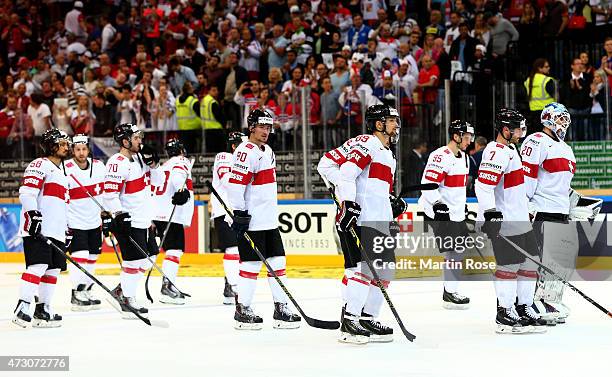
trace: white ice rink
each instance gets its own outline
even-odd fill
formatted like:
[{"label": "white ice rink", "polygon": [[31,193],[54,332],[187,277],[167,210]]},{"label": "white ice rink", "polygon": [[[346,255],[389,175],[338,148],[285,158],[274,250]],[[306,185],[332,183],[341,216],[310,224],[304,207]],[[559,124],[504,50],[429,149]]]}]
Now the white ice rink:
[{"label": "white ice rink", "polygon": [[[267,282],[259,279],[254,310],[264,318],[264,329],[260,331],[238,331],[233,329],[233,307],[221,304],[222,278],[179,278],[176,285],[193,296],[186,306],[170,306],[157,303],[151,306],[151,318],[168,320],[169,329],[151,328],[136,320],[123,320],[104,300],[102,309],[85,313],[70,312],[70,283],[66,275],[60,277],[54,302],[55,309],[64,316],[63,327],[53,329],[21,329],[9,322],[17,298],[19,277],[23,267],[16,264],[2,264],[0,270],[0,355],[70,355],[70,372],[0,372],[0,376],[103,376],[108,377],[207,376],[347,376],[356,377],[379,376],[514,376],[579,377],[612,376],[612,320],[570,290],[566,294],[566,301],[573,310],[567,324],[551,328],[546,334],[498,335],[494,333],[495,299],[492,282],[464,282],[463,292],[472,298],[472,307],[466,311],[447,311],[441,308],[441,282],[392,282],[390,294],[407,328],[418,337],[414,344],[403,338],[385,303],[381,319],[395,328],[395,342],[388,344],[348,345],[337,342],[338,332],[311,328],[305,325],[297,330],[275,330],[271,328],[272,304]],[[289,289],[311,317],[330,320],[339,318],[339,281],[326,279],[292,279]],[[612,284],[608,282],[582,283],[576,285],[603,305],[612,309]],[[113,288],[117,284],[118,276],[103,276],[101,280]],[[159,297],[160,278],[153,278],[153,295]],[[139,300],[145,301],[142,282]],[[103,294],[99,289],[96,293],[100,298]]]}]

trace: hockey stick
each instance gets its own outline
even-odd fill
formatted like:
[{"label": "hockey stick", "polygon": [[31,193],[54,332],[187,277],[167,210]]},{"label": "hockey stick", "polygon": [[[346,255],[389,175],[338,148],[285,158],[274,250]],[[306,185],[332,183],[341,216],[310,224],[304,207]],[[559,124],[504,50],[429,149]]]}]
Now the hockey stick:
[{"label": "hockey stick", "polygon": [[[172,209],[170,216],[167,222],[168,223],[164,232],[162,236],[160,246],[159,244],[158,250],[160,250],[164,244],[166,238],[169,231],[170,225],[174,216],[177,207],[176,203]],[[152,272],[152,268],[150,268],[147,275],[145,282],[145,291],[147,299],[152,303],[155,303],[150,293],[149,288],[149,280]],[[185,181],[181,188],[181,189],[185,189],[187,182],[189,178],[189,174],[187,174]],[[196,160],[192,158],[190,161],[190,171],[193,166]]]},{"label": "hockey stick", "polygon": [[503,235],[500,234],[498,235],[512,246],[524,256],[539,266],[543,270],[554,277],[584,298],[587,301],[596,307],[601,311],[607,315],[612,318],[612,313],[605,308],[580,290],[568,281],[561,277],[550,268],[534,258],[524,250],[512,241]]},{"label": "hockey stick", "polygon": [[[408,331],[405,327],[396,309],[389,296],[387,291],[384,287],[378,274],[374,268],[373,263],[365,251],[357,234],[354,227],[351,227],[349,232],[360,251],[363,258],[371,272],[377,285],[381,291],[386,301],[402,332],[407,339],[412,342],[415,340],[416,336]],[[321,177],[328,188],[333,200],[338,208],[340,208],[340,203],[335,193],[333,188],[326,179],[325,177]]]},{"label": "hockey stick", "polygon": [[[120,299],[107,287],[94,276],[90,273],[83,267],[49,239],[41,234],[40,233],[37,237],[48,245],[54,249],[63,256],[66,260],[70,262],[99,286],[114,298],[117,302],[121,303]],[[128,310],[138,318],[149,326],[153,326],[166,328],[170,327],[168,323],[164,321],[151,320],[141,315],[139,312],[129,305],[124,305]],[[113,304],[112,306],[117,309]]]},{"label": "hockey stick", "polygon": [[[243,235],[246,240],[262,262],[268,271],[269,275],[272,275],[283,291],[302,316],[307,324],[316,328],[334,330],[340,328],[340,323],[337,321],[328,321],[316,319],[307,316],[273,269],[246,231]],[[217,199],[231,218],[233,219],[234,217],[233,211],[229,208],[212,185],[211,181],[206,181],[206,184],[209,188],[211,192]]]},{"label": "hockey stick", "polygon": [[399,198],[403,197],[406,193],[413,191],[426,191],[435,190],[439,188],[439,184],[435,183],[425,183],[423,184],[419,184],[402,187],[402,188],[399,195],[398,196]]},{"label": "hockey stick", "polygon": [[[105,210],[104,208],[89,192],[78,180],[73,174],[69,175],[74,179],[77,184],[86,192],[89,198],[93,200],[93,201],[101,210],[107,212],[111,213]],[[132,237],[128,235],[129,240],[145,257],[147,260],[150,256],[136,243]],[[167,277],[155,263],[151,262],[152,266],[156,268],[156,269],[162,276]],[[169,283],[179,292],[187,297],[191,297],[190,295],[180,291],[172,281]],[[113,243],[114,246],[114,240]]]}]

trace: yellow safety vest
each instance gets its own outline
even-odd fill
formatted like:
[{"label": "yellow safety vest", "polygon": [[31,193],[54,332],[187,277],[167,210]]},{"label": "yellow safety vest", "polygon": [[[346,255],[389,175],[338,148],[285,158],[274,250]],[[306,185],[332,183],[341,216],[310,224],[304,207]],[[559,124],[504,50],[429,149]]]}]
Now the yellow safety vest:
[{"label": "yellow safety vest", "polygon": [[[539,111],[543,109],[547,105],[554,102],[554,98],[549,95],[546,91],[545,88],[548,82],[553,79],[551,77],[544,75],[540,73],[536,73],[533,78],[532,87],[531,98],[529,102],[529,106],[531,111]],[[529,78],[523,83],[527,91],[527,94],[529,94]]]},{"label": "yellow safety vest", "polygon": [[195,130],[200,129],[200,121],[197,115],[193,109],[193,105],[198,99],[191,94],[183,103],[180,102],[180,98],[176,98],[176,113],[178,129],[181,130]]},{"label": "yellow safety vest", "polygon": [[200,110],[201,124],[204,129],[222,129],[222,125],[217,121],[212,112],[212,105],[218,102],[210,95],[206,95],[200,103]]}]

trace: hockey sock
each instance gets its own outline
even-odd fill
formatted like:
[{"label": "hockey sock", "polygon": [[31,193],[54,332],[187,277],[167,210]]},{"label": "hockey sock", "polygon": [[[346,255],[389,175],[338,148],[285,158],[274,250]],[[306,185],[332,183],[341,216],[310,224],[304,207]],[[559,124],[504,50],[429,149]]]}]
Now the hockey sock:
[{"label": "hockey sock", "polygon": [[223,259],[223,265],[225,273],[227,280],[230,285],[237,285],[238,281],[239,266],[240,258],[237,246],[225,248],[225,253]]},{"label": "hockey sock", "polygon": [[[384,296],[376,281],[372,280],[370,284],[368,295],[363,309],[364,312],[373,316],[374,317],[378,317],[382,304]],[[387,289],[389,285],[389,280],[384,280],[381,276],[381,282],[385,289]]]},{"label": "hockey sock", "polygon": [[245,306],[251,306],[252,301],[256,288],[257,278],[263,262],[257,261],[250,261],[248,262],[240,261],[240,267],[237,291],[238,296],[237,302]]},{"label": "hockey sock", "polygon": [[[89,254],[88,262],[86,270],[91,274],[94,275],[95,273],[95,266],[97,261],[99,257],[99,254]],[[84,283],[88,286],[92,284],[93,284],[93,280],[91,280],[88,276],[84,275]]]},{"label": "hockey sock", "polygon": [[157,255],[153,255],[141,260],[141,264],[138,270],[142,273],[146,272],[146,271],[151,268],[155,268],[153,266],[155,263],[156,265]]},{"label": "hockey sock", "polygon": [[167,250],[165,258],[162,264],[162,270],[170,280],[173,284],[175,282],[177,275],[179,267],[180,259],[183,253],[182,251],[177,249]]},{"label": "hockey sock", "polygon": [[32,313],[35,306],[34,297],[38,292],[41,278],[47,269],[48,265],[46,264],[35,264],[27,267],[25,272],[21,275],[21,280],[19,298],[31,304],[29,309]]},{"label": "hockey sock", "polygon": [[517,288],[517,277],[518,265],[507,265],[505,266],[498,266],[498,267],[495,273],[495,289],[497,297],[499,301],[499,305],[505,308],[509,308],[513,306],[516,300]]},{"label": "hockey sock", "polygon": [[517,273],[517,288],[518,304],[521,305],[525,304],[530,307],[533,303],[533,302],[538,275],[537,272],[537,266],[533,261],[527,260],[521,264],[520,268]]},{"label": "hockey sock", "polygon": [[[283,284],[287,285],[286,268],[286,256],[278,256],[266,259],[272,268]],[[287,303],[288,299],[286,295],[272,274],[268,272],[268,280],[274,301],[281,303]]]},{"label": "hockey sock", "polygon": [[[458,291],[459,282],[461,279],[462,269],[458,268],[457,269],[449,268],[444,268],[444,287],[447,292],[452,293],[457,293]],[[451,262],[461,262],[463,259],[463,253],[451,252],[445,252],[445,260]]]},{"label": "hockey sock", "polygon": [[135,297],[136,295],[137,285],[141,275],[141,267],[147,259],[140,259],[142,260],[127,261],[123,260],[123,267],[120,276],[121,288],[125,297]]},{"label": "hockey sock", "polygon": [[355,271],[355,268],[345,268],[345,273],[342,279],[341,284],[341,292],[342,302],[344,306],[348,301],[347,292],[347,290],[348,282],[349,278],[353,276]]},{"label": "hockey sock", "polygon": [[369,273],[368,267],[363,262],[359,262],[357,268],[352,277],[348,278],[347,291],[347,312],[359,316],[366,302],[368,296],[371,277],[364,272],[364,268]]},{"label": "hockey sock", "polygon": [[[73,289],[76,289],[79,284],[87,284],[88,279],[84,273],[71,263],[69,263],[68,268]],[[71,256],[74,261],[80,264],[83,268],[88,269],[89,261],[89,250],[80,250],[71,253]]]},{"label": "hockey sock", "polygon": [[51,302],[56,286],[58,276],[59,276],[60,268],[48,269],[41,278],[39,288],[39,300],[40,302],[50,306]]}]

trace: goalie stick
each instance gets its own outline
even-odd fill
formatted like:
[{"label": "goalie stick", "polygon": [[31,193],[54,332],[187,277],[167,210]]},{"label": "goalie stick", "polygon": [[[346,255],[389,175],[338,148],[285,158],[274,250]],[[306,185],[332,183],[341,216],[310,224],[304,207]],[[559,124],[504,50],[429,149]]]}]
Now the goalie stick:
[{"label": "goalie stick", "polygon": [[[340,323],[337,321],[328,321],[316,319],[307,316],[281,280],[270,265],[261,252],[254,243],[250,236],[245,231],[244,237],[254,251],[265,266],[268,271],[273,277],[302,316],[307,324],[316,328],[334,330],[340,328]],[[233,219],[233,212],[226,204],[212,185],[211,181],[206,181],[206,184],[209,188],[211,192],[217,199],[231,218]]]}]

